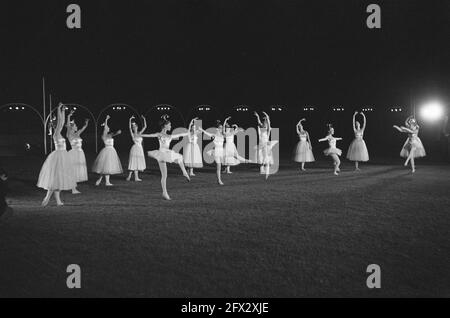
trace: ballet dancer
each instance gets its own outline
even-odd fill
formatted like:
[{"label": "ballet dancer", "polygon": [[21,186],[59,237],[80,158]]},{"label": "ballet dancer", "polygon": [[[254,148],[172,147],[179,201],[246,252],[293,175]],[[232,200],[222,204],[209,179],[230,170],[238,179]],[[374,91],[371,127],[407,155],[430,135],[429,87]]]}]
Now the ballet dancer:
[{"label": "ballet dancer", "polygon": [[333,160],[334,164],[334,174],[337,175],[340,171],[340,162],[341,164],[339,157],[342,153],[342,151],[338,148],[336,148],[336,141],[342,140],[342,138],[336,137],[334,137],[334,129],[332,125],[328,123],[328,132],[327,136],[321,139],[319,139],[319,142],[328,141],[330,147],[323,151],[326,156],[331,156]]},{"label": "ballet dancer", "polygon": [[257,154],[258,162],[261,166],[260,167],[260,173],[265,175],[267,180],[270,172],[270,167],[274,162],[272,153],[272,149],[278,141],[270,141],[271,127],[270,117],[266,112],[262,112],[264,115],[262,123],[257,112],[253,112],[257,119],[258,127],[259,145],[257,148]]},{"label": "ballet dancer", "polygon": [[238,154],[236,146],[234,142],[234,136],[244,130],[235,125],[232,127],[229,126],[228,121],[231,117],[227,117],[224,122],[223,126],[225,127],[225,139],[224,158],[224,162],[225,168],[223,172],[229,174],[233,173],[230,171],[231,166],[239,165],[242,161],[243,162],[247,163],[251,161],[242,157]]},{"label": "ballet dancer", "polygon": [[113,138],[117,135],[121,134],[121,129],[114,133],[110,133],[110,129],[108,125],[109,115],[106,116],[105,122],[101,125],[104,126],[102,137],[105,146],[98,155],[93,165],[92,171],[100,175],[95,184],[96,186],[100,185],[104,175],[105,177],[105,186],[113,186],[110,181],[110,175],[120,174],[123,173],[122,166],[118,155],[114,147],[114,140]]},{"label": "ballet dancer", "polygon": [[217,181],[219,185],[224,185],[221,179],[221,166],[224,161],[224,133],[225,135],[224,127],[218,119],[216,122],[216,133],[212,134],[200,128],[201,131],[208,136],[213,139],[214,148],[206,153],[210,154],[209,155],[213,156],[216,164],[216,173]]},{"label": "ballet dancer", "polygon": [[172,200],[168,194],[166,185],[167,181],[167,167],[166,163],[177,163],[182,171],[187,180],[190,181],[190,178],[187,172],[183,163],[183,156],[170,149],[170,144],[172,139],[176,139],[181,137],[188,136],[189,132],[185,133],[178,134],[172,135],[167,133],[172,129],[171,124],[172,123],[168,120],[169,116],[164,114],[161,118],[160,123],[161,130],[159,133],[147,134],[142,134],[142,137],[158,138],[159,142],[159,150],[148,151],[148,155],[157,160],[161,173],[161,183],[163,194],[162,193],[163,198],[167,200]]},{"label": "ballet dancer", "polygon": [[355,170],[359,172],[359,162],[366,162],[369,160],[369,156],[366,144],[363,138],[363,136],[366,126],[366,118],[364,113],[360,112],[363,118],[363,124],[362,129],[359,122],[355,120],[357,114],[358,114],[357,110],[353,115],[353,125],[352,125],[354,132],[355,138],[350,145],[347,152],[347,159],[355,162]]},{"label": "ballet dancer", "polygon": [[313,155],[311,143],[310,139],[309,134],[303,127],[302,122],[307,120],[303,118],[298,122],[296,126],[296,130],[299,140],[295,149],[294,157],[294,161],[301,163],[301,170],[305,172],[305,162],[314,162],[315,160]]},{"label": "ballet dancer", "polygon": [[142,143],[143,139],[142,135],[147,127],[147,123],[145,117],[141,116],[143,123],[143,127],[139,132],[138,126],[134,120],[135,118],[133,115],[129,120],[129,128],[130,134],[134,143],[130,150],[129,157],[129,162],[128,166],[129,174],[125,181],[130,181],[133,173],[134,172],[135,181],[139,182],[142,181],[139,177],[139,171],[144,171],[146,168],[146,162],[143,148]]},{"label": "ballet dancer", "polygon": [[[85,130],[88,127],[89,119],[86,119],[83,127],[79,131],[75,122],[71,118],[74,113],[73,109],[69,114],[67,118],[66,127],[66,136],[69,141],[71,145],[71,150],[68,152],[72,161],[72,165],[74,169],[75,181],[78,183],[84,182],[88,180],[88,175],[85,155],[82,146],[82,140],[81,135]],[[72,189],[72,194],[79,194],[80,192],[76,187]]]},{"label": "ballet dancer", "polygon": [[396,125],[393,126],[394,128],[403,133],[408,133],[408,137],[401,150],[400,156],[406,158],[404,165],[406,167],[410,161],[413,174],[415,171],[415,158],[418,158],[426,156],[426,153],[423,145],[419,137],[418,138],[419,128],[420,128],[413,116],[409,116],[405,122],[405,126],[400,127]]},{"label": "ballet dancer", "polygon": [[58,206],[62,206],[64,205],[60,197],[60,191],[67,190],[73,190],[76,186],[75,175],[70,156],[66,149],[66,141],[61,132],[64,126],[65,120],[65,112],[67,108],[60,102],[57,108],[57,123],[54,131],[53,138],[55,146],[55,150],[49,154],[40,171],[37,186],[48,191],[42,202],[42,206],[47,206],[53,194],[54,194]]},{"label": "ballet dancer", "polygon": [[189,168],[189,176],[195,176],[194,172],[194,168],[202,168],[203,166],[202,154],[199,147],[198,142],[198,135],[200,131],[193,122],[199,118],[195,118],[191,120],[188,129],[189,133],[188,137],[189,139],[185,149],[183,152],[183,159],[185,166]]}]

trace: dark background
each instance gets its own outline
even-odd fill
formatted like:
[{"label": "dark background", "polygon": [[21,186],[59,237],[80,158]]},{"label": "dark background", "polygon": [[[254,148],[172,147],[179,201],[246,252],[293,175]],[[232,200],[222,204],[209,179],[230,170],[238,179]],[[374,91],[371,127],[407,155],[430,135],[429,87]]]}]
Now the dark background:
[{"label": "dark background", "polygon": [[[368,114],[369,124],[366,135],[370,148],[396,157],[405,137],[392,130],[392,123],[402,123],[414,106],[434,97],[448,104],[450,97],[450,1],[376,1],[381,7],[382,29],[378,30],[366,28],[366,6],[374,1],[248,1],[244,0],[138,1],[100,1],[77,1],[82,11],[82,30],[66,29],[66,6],[74,1],[3,1],[0,16],[0,32],[1,42],[0,105],[12,102],[23,102],[42,109],[42,76],[46,79],[47,93],[52,94],[54,103],[59,101],[83,104],[97,114],[105,106],[117,102],[130,104],[144,114],[151,106],[163,103],[174,105],[188,122],[196,105],[210,104],[215,112],[202,115],[210,121],[231,114],[235,122],[245,127],[255,124],[251,114],[238,114],[233,111],[234,106],[245,103],[252,110],[269,110],[272,104],[286,105],[282,112],[273,114],[273,126],[282,128],[280,147],[287,152],[295,146],[295,121],[305,116],[309,119],[306,126],[315,139],[324,136],[326,122],[334,122],[337,135],[347,138],[341,146],[344,150],[352,139],[351,116],[354,110],[369,107],[375,108],[375,112]],[[426,147],[434,147],[438,136],[438,126],[424,123],[422,133]],[[20,126],[21,116],[2,112],[4,126],[10,132]],[[114,121],[116,128],[126,129],[126,118],[112,114],[124,121]],[[345,112],[338,114],[330,110],[336,105],[345,107]],[[307,105],[315,106],[315,112],[305,114],[302,109]],[[388,111],[392,107],[402,107],[403,113],[393,114]],[[181,125],[183,121],[175,116],[175,125]],[[85,116],[79,114],[76,120],[81,121]],[[152,119],[159,117],[150,112]]]}]

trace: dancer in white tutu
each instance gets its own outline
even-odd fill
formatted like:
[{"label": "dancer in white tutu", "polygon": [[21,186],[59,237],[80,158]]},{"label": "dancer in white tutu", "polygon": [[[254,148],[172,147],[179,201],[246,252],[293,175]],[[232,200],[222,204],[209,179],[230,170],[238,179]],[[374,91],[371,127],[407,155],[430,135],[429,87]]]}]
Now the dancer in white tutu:
[{"label": "dancer in white tutu", "polygon": [[142,135],[146,129],[147,125],[145,117],[141,115],[143,122],[143,127],[139,132],[138,125],[133,121],[135,118],[133,115],[129,120],[129,126],[130,134],[134,143],[130,151],[128,167],[129,173],[127,179],[125,180],[130,181],[133,173],[134,172],[135,181],[139,182],[142,181],[139,177],[139,171],[144,171],[146,168],[146,162],[143,148],[142,143],[143,139]]},{"label": "dancer in white tutu", "polygon": [[337,175],[340,171],[340,161],[339,157],[342,153],[341,149],[337,148],[336,145],[336,141],[342,140],[342,138],[336,137],[334,137],[334,129],[331,124],[328,124],[328,132],[327,136],[321,139],[319,139],[319,142],[326,141],[328,141],[330,147],[323,151],[325,155],[328,156],[332,157],[334,164],[334,174]]},{"label": "dancer in white tutu", "polygon": [[[88,180],[88,175],[85,155],[82,146],[82,140],[81,135],[85,130],[88,127],[89,119],[85,119],[85,124],[79,131],[75,122],[71,118],[75,111],[71,111],[68,116],[66,126],[67,129],[66,136],[69,141],[71,145],[71,149],[69,153],[74,171],[76,183],[84,182]],[[80,192],[76,187],[72,189],[72,194],[79,194]]]},{"label": "dancer in white tutu", "polygon": [[230,168],[243,162],[247,163],[251,161],[247,159],[240,156],[235,145],[234,140],[235,135],[244,130],[235,125],[232,127],[229,126],[228,121],[231,117],[225,119],[223,126],[225,127],[225,134],[224,132],[225,139],[224,158],[224,162],[225,168],[223,172],[228,174],[232,173]]},{"label": "dancer in white tutu", "polygon": [[219,185],[224,185],[221,179],[221,166],[224,161],[224,127],[218,119],[216,122],[216,133],[212,134],[200,128],[202,132],[208,136],[213,139],[214,148],[206,153],[210,154],[209,155],[213,156],[216,164],[216,173],[217,181]]},{"label": "dancer in white tutu", "polygon": [[199,147],[198,142],[198,135],[201,131],[196,127],[195,122],[199,118],[195,118],[191,120],[188,129],[189,133],[188,137],[189,139],[183,152],[183,158],[185,166],[189,168],[189,176],[195,176],[194,172],[194,168],[203,168],[203,163],[202,154]]},{"label": "dancer in white tutu", "polygon": [[419,137],[418,138],[419,128],[420,128],[415,119],[411,116],[405,120],[405,126],[400,127],[396,125],[392,126],[402,133],[408,133],[408,138],[405,143],[400,153],[400,156],[406,158],[404,165],[407,166],[410,161],[411,165],[412,173],[416,172],[415,171],[415,158],[418,158],[426,156],[426,153],[423,145]]},{"label": "dancer in white tutu", "polygon": [[190,133],[184,133],[172,135],[168,134],[171,129],[171,122],[168,120],[169,116],[167,115],[162,115],[160,123],[161,130],[159,133],[149,134],[142,134],[143,137],[149,137],[158,138],[160,148],[157,150],[149,151],[147,154],[157,160],[161,173],[161,183],[163,194],[162,193],[163,198],[167,200],[172,200],[168,194],[166,185],[167,181],[167,167],[166,163],[177,163],[180,167],[184,175],[189,182],[190,178],[185,168],[183,161],[183,156],[170,149],[171,140],[186,136]]},{"label": "dancer in white tutu", "polygon": [[309,134],[304,128],[302,124],[303,121],[307,120],[303,118],[297,123],[296,127],[296,131],[300,139],[295,149],[294,156],[294,161],[301,163],[301,170],[305,172],[305,162],[314,162],[315,160],[313,155],[311,143],[310,139]]},{"label": "dancer in white tutu", "polygon": [[366,162],[369,160],[369,156],[366,144],[363,138],[363,136],[366,126],[366,118],[363,112],[359,113],[363,116],[363,124],[362,129],[359,122],[355,120],[356,116],[359,112],[355,112],[353,116],[353,127],[355,138],[350,145],[347,152],[347,159],[355,162],[355,170],[359,171],[359,162]]},{"label": "dancer in white tutu", "polygon": [[65,112],[66,108],[61,102],[57,109],[57,122],[53,137],[55,145],[55,150],[49,154],[42,167],[39,176],[37,186],[48,191],[42,203],[42,206],[47,206],[53,194],[54,194],[58,206],[62,206],[63,204],[60,197],[60,191],[74,189],[76,186],[74,171],[71,164],[71,160],[66,148],[66,142],[64,137],[62,137],[61,132],[64,126],[65,118]]},{"label": "dancer in white tutu", "polygon": [[260,173],[265,175],[267,180],[270,172],[270,165],[274,164],[272,149],[279,141],[270,141],[271,127],[270,118],[266,112],[262,112],[264,115],[262,123],[257,112],[253,112],[257,119],[258,125],[259,146],[258,144],[257,149],[257,158],[260,165]]},{"label": "dancer in white tutu", "polygon": [[113,186],[110,181],[110,175],[120,174],[123,172],[121,163],[118,155],[114,147],[114,141],[113,137],[122,133],[120,130],[114,133],[110,133],[110,129],[108,125],[109,116],[108,114],[103,125],[104,127],[102,138],[105,146],[100,152],[97,157],[93,165],[92,171],[100,175],[100,176],[94,185],[99,186],[104,176],[105,178],[105,186]]}]

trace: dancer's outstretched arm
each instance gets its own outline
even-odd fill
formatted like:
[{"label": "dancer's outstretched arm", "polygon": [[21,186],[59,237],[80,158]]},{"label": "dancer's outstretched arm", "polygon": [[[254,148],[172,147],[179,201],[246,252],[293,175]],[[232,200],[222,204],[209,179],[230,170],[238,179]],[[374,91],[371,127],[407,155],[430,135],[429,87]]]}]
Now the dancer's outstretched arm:
[{"label": "dancer's outstretched arm", "polygon": [[103,124],[104,128],[102,136],[102,138],[106,138],[108,134],[108,120],[111,118],[109,117],[111,116],[107,115]]},{"label": "dancer's outstretched arm", "polygon": [[400,127],[396,125],[392,126],[399,131],[403,133],[412,133],[414,132],[410,129],[406,127],[402,126]]},{"label": "dancer's outstretched arm", "polygon": [[85,125],[79,130],[78,131],[78,135],[81,135],[86,129],[88,127],[89,119],[85,119]]},{"label": "dancer's outstretched arm", "polygon": [[147,129],[147,123],[146,119],[142,114],[141,117],[143,121],[143,127],[140,132],[140,134],[143,134],[146,129]]},{"label": "dancer's outstretched arm", "polygon": [[364,131],[366,127],[366,117],[364,113],[362,111],[361,114],[363,118],[363,125],[362,130]]},{"label": "dancer's outstretched arm", "polygon": [[306,130],[306,134],[309,145],[311,150],[312,150],[312,145],[309,134]]},{"label": "dancer's outstretched arm", "polygon": [[129,120],[129,131],[132,138],[134,137],[134,134],[132,128],[132,120],[135,118],[134,115],[130,117]]},{"label": "dancer's outstretched arm", "polygon": [[356,126],[356,116],[358,113],[359,112],[355,111],[352,118],[352,126],[355,133],[357,129]]},{"label": "dancer's outstretched arm", "polygon": [[152,134],[141,134],[141,137],[150,138],[159,138],[161,135],[161,133],[154,133]]},{"label": "dancer's outstretched arm", "polygon": [[189,132],[185,132],[187,133],[183,133],[175,134],[171,135],[172,139],[177,139],[181,137],[184,137],[189,135]]},{"label": "dancer's outstretched arm", "polygon": [[113,137],[121,134],[122,133],[121,130],[118,130],[118,131],[111,134],[111,138],[113,138]]},{"label": "dancer's outstretched arm", "polygon": [[210,133],[206,131],[202,128],[199,128],[200,131],[206,135],[211,138],[214,137],[215,137],[215,135]]},{"label": "dancer's outstretched arm", "polygon": [[61,135],[62,128],[64,127],[65,121],[65,113],[66,107],[61,103],[60,103],[57,110],[57,125],[55,129],[55,134]]},{"label": "dancer's outstretched arm", "polygon": [[268,125],[267,130],[268,136],[270,136],[271,128],[271,124],[269,115],[265,112],[262,113],[265,115],[265,116],[267,120]]},{"label": "dancer's outstretched arm", "polygon": [[329,138],[329,136],[327,136],[323,138],[318,140],[320,142],[327,141]]},{"label": "dancer's outstretched arm", "polygon": [[66,128],[69,129],[72,115],[74,114],[74,110],[73,110],[68,114],[66,124]]}]

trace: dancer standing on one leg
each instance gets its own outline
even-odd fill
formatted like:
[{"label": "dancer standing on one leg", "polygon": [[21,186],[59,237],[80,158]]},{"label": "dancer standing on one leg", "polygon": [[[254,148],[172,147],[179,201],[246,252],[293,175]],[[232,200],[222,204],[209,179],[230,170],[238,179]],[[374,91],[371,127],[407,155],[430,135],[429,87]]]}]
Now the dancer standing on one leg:
[{"label": "dancer standing on one leg", "polygon": [[54,194],[58,207],[63,205],[60,196],[60,191],[74,189],[76,185],[74,170],[71,164],[71,159],[66,149],[66,141],[61,132],[64,126],[66,108],[61,102],[57,109],[57,122],[53,137],[55,145],[55,150],[48,156],[43,165],[40,172],[37,186],[48,191],[42,203],[42,206],[47,206],[53,194]]},{"label": "dancer standing on one leg", "polygon": [[237,150],[236,146],[234,142],[234,136],[238,133],[243,130],[236,125],[231,128],[227,122],[232,117],[227,117],[224,122],[225,132],[224,164],[225,166],[224,173],[230,174],[232,173],[230,169],[231,166],[239,165],[242,161],[243,162],[247,163],[251,161],[247,159],[240,156]]},{"label": "dancer standing on one leg", "polygon": [[142,135],[146,129],[147,125],[145,117],[141,116],[144,124],[142,129],[139,132],[138,125],[133,121],[135,117],[133,115],[129,120],[129,128],[130,134],[134,143],[130,151],[129,158],[129,162],[128,166],[129,174],[126,180],[130,182],[133,171],[135,180],[138,182],[142,181],[139,177],[138,172],[146,170],[146,162],[143,148],[142,143],[143,139]]},{"label": "dancer standing on one leg", "polygon": [[314,162],[315,160],[313,155],[311,143],[310,138],[308,132],[304,130],[302,123],[303,121],[307,121],[303,117],[296,126],[296,130],[300,140],[297,144],[295,151],[294,157],[294,161],[301,163],[301,170],[305,172],[305,162]]},{"label": "dancer standing on one leg", "polygon": [[334,174],[337,175],[340,171],[340,162],[341,164],[339,157],[342,153],[342,151],[338,148],[336,148],[336,141],[342,140],[342,138],[336,137],[334,137],[334,129],[331,124],[328,124],[328,134],[325,138],[319,139],[319,142],[326,141],[328,141],[330,147],[323,151],[326,156],[331,156],[333,160],[334,164]]},{"label": "dancer standing on one leg", "polygon": [[353,127],[355,138],[350,145],[348,149],[347,155],[347,159],[355,162],[355,170],[359,172],[359,162],[366,162],[369,160],[369,156],[366,144],[363,138],[363,136],[366,126],[366,118],[363,112],[359,113],[363,116],[363,126],[361,129],[360,123],[354,119],[359,112],[355,112],[353,116]]},{"label": "dancer standing on one leg", "polygon": [[278,141],[269,141],[271,132],[271,127],[270,118],[266,112],[262,112],[264,115],[262,123],[257,112],[253,112],[257,118],[258,126],[259,145],[257,148],[257,152],[258,162],[261,166],[260,169],[260,173],[265,175],[267,180],[270,171],[270,167],[274,162],[272,152],[273,145],[274,147]]},{"label": "dancer standing on one leg", "polygon": [[149,134],[142,134],[142,137],[149,137],[158,138],[160,147],[159,150],[148,151],[148,155],[152,157],[158,161],[159,166],[161,173],[161,183],[163,194],[162,194],[165,200],[172,200],[168,194],[166,185],[167,181],[167,167],[166,163],[177,163],[180,167],[184,175],[189,182],[190,178],[187,172],[183,163],[183,156],[170,149],[171,140],[186,136],[190,133],[185,133],[173,135],[167,134],[171,129],[171,122],[168,120],[169,116],[167,115],[162,115],[160,123],[161,130],[159,133]]},{"label": "dancer standing on one leg", "polygon": [[199,118],[195,118],[191,120],[188,129],[189,133],[188,137],[189,139],[185,149],[183,152],[183,159],[185,166],[189,168],[189,176],[195,176],[194,172],[194,168],[203,168],[203,163],[202,156],[198,142],[198,135],[200,131],[193,122]]},{"label": "dancer standing on one leg", "polygon": [[400,156],[406,158],[404,165],[407,166],[410,161],[411,165],[412,173],[416,172],[415,171],[415,158],[423,157],[427,155],[426,154],[424,147],[419,137],[418,138],[419,128],[420,128],[415,119],[411,116],[405,120],[405,126],[400,127],[396,125],[392,126],[402,133],[408,133],[408,138],[405,143],[400,153]]},{"label": "dancer standing on one leg", "polygon": [[114,147],[114,141],[113,137],[117,135],[121,134],[121,130],[114,133],[110,133],[110,129],[108,125],[109,116],[108,114],[103,125],[104,127],[102,138],[105,146],[100,152],[97,157],[93,165],[92,171],[100,175],[100,176],[94,185],[99,186],[104,176],[105,176],[105,186],[113,186],[110,181],[110,175],[120,174],[123,173],[122,166],[118,155]]},{"label": "dancer standing on one leg", "polygon": [[221,179],[221,166],[224,161],[224,127],[218,119],[216,125],[216,131],[214,135],[200,128],[202,132],[211,138],[213,138],[214,148],[208,151],[208,154],[213,156],[216,164],[216,171],[217,181],[219,185],[224,185]]},{"label": "dancer standing on one leg", "polygon": [[[88,175],[85,155],[82,146],[82,141],[81,134],[84,132],[88,125],[89,119],[85,119],[85,124],[79,131],[75,122],[71,118],[75,111],[71,111],[67,118],[67,122],[66,127],[67,129],[66,136],[69,141],[71,145],[71,150],[68,152],[72,162],[72,165],[74,169],[75,179],[77,183],[84,182],[88,180]],[[72,194],[78,194],[80,193],[76,187],[72,189]]]}]

